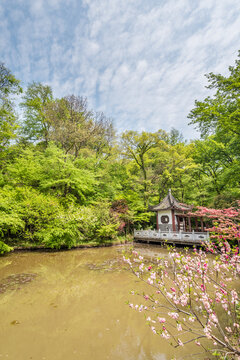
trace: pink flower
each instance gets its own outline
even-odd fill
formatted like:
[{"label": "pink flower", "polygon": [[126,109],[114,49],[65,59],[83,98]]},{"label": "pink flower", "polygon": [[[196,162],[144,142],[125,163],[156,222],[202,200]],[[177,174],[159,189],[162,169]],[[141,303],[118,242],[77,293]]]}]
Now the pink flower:
[{"label": "pink flower", "polygon": [[214,322],[214,323],[218,323],[218,320],[215,314],[213,313],[209,315],[210,320]]},{"label": "pink flower", "polygon": [[151,274],[150,277],[153,281],[154,280],[156,279],[156,273],[155,272]]},{"label": "pink flower", "polygon": [[149,296],[147,295],[144,296],[145,300],[149,300]]},{"label": "pink flower", "polygon": [[149,272],[152,268],[152,266],[149,266],[148,268]]},{"label": "pink flower", "polygon": [[229,310],[228,309],[228,305],[224,303],[223,302],[222,306],[225,311]]},{"label": "pink flower", "polygon": [[182,306],[186,306],[188,302],[188,295],[184,294],[180,297],[180,302]]},{"label": "pink flower", "polygon": [[176,292],[176,289],[173,287],[169,288],[174,292]]},{"label": "pink flower", "polygon": [[161,318],[159,317],[157,318],[160,323],[165,323],[166,321],[166,319],[165,318]]},{"label": "pink flower", "polygon": [[154,326],[152,326],[151,329],[154,334],[156,334],[156,330]]},{"label": "pink flower", "polygon": [[209,327],[205,327],[203,331],[204,331],[205,334],[208,339],[211,339],[211,336]]},{"label": "pink flower", "polygon": [[195,343],[197,346],[201,346],[200,342],[196,340]]},{"label": "pink flower", "polygon": [[140,264],[139,269],[141,272],[144,270],[144,265],[142,264],[144,263]]},{"label": "pink flower", "polygon": [[184,346],[183,342],[179,339],[178,340],[178,345],[180,346]]},{"label": "pink flower", "polygon": [[177,329],[178,331],[182,331],[182,327],[181,324],[178,323],[177,325]]},{"label": "pink flower", "polygon": [[177,318],[178,320],[179,314],[175,312],[174,312],[168,312],[168,314],[171,318],[176,320]]},{"label": "pink flower", "polygon": [[227,293],[224,289],[220,288],[220,290],[226,297]]},{"label": "pink flower", "polygon": [[238,295],[236,291],[234,290],[231,291],[232,301],[231,299],[232,304],[237,303],[238,297]]},{"label": "pink flower", "polygon": [[173,298],[173,295],[171,293],[167,292],[166,295],[168,297],[171,299]]},{"label": "pink flower", "polygon": [[163,331],[161,335],[163,338],[168,339],[170,338],[170,335],[166,332],[168,331]]},{"label": "pink flower", "polygon": [[123,261],[127,263],[131,266],[132,265],[130,260],[126,258],[123,256]]}]

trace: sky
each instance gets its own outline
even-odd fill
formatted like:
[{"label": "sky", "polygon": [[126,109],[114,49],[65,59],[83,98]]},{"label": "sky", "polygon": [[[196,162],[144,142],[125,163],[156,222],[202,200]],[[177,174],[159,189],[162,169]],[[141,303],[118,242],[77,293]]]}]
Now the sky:
[{"label": "sky", "polygon": [[193,139],[199,135],[192,126],[188,126],[189,120],[186,116],[194,106],[194,101],[203,99],[211,93],[206,87],[207,81],[204,75],[209,72],[227,74],[229,65],[233,65],[240,48],[240,0],[0,0],[0,58],[21,82],[24,88],[33,81],[40,82],[51,86],[56,97],[60,97],[72,94],[86,96],[90,107],[97,111],[102,111],[114,121],[115,127],[119,133],[126,130],[147,131],[153,132],[162,129],[169,131],[173,127],[181,131],[186,138]]}]

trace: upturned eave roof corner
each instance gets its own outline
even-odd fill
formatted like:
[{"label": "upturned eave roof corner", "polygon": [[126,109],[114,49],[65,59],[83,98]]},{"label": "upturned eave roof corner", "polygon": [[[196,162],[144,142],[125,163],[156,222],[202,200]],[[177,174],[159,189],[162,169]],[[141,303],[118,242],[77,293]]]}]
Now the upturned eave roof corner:
[{"label": "upturned eave roof corner", "polygon": [[168,210],[173,209],[174,209],[182,211],[188,211],[192,209],[193,207],[192,205],[188,205],[183,203],[181,203],[172,195],[171,190],[170,188],[167,195],[158,205],[148,207],[150,211]]}]

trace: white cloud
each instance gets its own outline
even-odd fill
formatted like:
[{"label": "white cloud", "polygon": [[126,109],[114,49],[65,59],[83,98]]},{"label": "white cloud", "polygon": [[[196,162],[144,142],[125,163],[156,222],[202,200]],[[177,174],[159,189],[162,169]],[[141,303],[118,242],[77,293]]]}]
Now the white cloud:
[{"label": "white cloud", "polygon": [[[185,135],[190,138],[197,134],[188,126],[187,114],[194,105],[194,100],[207,96],[205,73],[212,72],[227,73],[227,68],[236,59],[239,46],[240,3],[236,0],[204,0],[200,2],[189,0],[146,1],[106,0],[58,0],[12,1],[12,6],[5,0],[0,8],[0,50],[8,65],[25,84],[33,79],[51,84],[57,97],[72,93],[85,95],[96,110],[104,110],[108,116],[114,117],[116,126],[120,131],[128,129],[155,131],[159,128],[169,129],[173,126],[184,131]],[[24,22],[22,16],[23,12],[25,16]]]}]

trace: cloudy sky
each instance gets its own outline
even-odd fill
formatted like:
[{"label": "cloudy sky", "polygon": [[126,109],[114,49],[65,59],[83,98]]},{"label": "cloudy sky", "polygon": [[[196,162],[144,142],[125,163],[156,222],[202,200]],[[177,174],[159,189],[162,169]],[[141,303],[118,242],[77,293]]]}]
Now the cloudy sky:
[{"label": "cloudy sky", "polygon": [[22,82],[23,87],[33,81],[39,81],[51,85],[56,97],[72,94],[87,96],[91,107],[114,119],[115,126],[119,132],[127,129],[155,131],[161,128],[167,130],[174,127],[182,131],[187,138],[193,138],[197,136],[193,128],[188,126],[187,114],[193,108],[195,99],[201,100],[208,95],[209,90],[205,89],[206,81],[204,74],[211,72],[227,74],[227,67],[235,62],[240,46],[240,0],[0,0],[0,59]]}]

